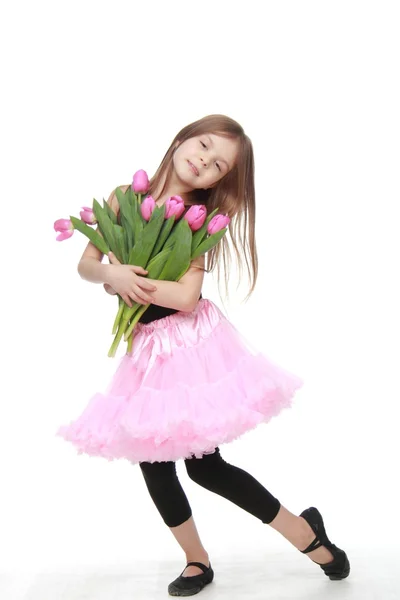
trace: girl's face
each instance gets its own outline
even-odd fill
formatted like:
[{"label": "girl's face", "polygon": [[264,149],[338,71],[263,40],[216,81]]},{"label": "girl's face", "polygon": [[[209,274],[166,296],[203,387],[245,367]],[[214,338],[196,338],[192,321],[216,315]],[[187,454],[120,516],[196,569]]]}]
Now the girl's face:
[{"label": "girl's face", "polygon": [[179,145],[175,151],[173,157],[173,162],[175,173],[178,179],[187,186],[192,189],[207,189],[211,187],[226,175],[233,167],[237,158],[239,144],[238,139],[232,139],[211,133],[207,133],[189,139]]}]

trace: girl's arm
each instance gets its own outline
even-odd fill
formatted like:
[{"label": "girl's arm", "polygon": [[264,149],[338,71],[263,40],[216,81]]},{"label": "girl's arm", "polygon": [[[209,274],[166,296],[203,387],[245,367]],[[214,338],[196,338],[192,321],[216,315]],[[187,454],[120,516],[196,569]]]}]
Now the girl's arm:
[{"label": "girl's arm", "polygon": [[81,259],[78,265],[78,272],[82,279],[94,283],[98,283],[109,284],[108,276],[109,272],[110,264],[103,264],[94,258],[86,257]]},{"label": "girl's arm", "polygon": [[[202,287],[204,276],[204,266],[205,260],[204,255],[193,260],[188,270],[182,278],[177,282],[166,280],[161,280],[146,278],[146,280],[153,284],[158,288],[154,291],[145,291],[153,299],[153,303],[160,306],[186,312],[192,312],[197,305]],[[113,265],[121,264],[113,254],[109,261]]]},{"label": "girl's arm", "polygon": [[168,308],[172,308],[181,311],[190,312],[194,310],[198,302],[202,287],[204,278],[204,271],[205,257],[202,255],[191,262],[191,265],[188,270],[180,280],[176,282],[156,280],[145,278],[156,286],[158,290],[149,292],[155,304]]},{"label": "girl's arm", "polygon": [[[148,294],[154,298],[154,303],[169,308],[191,312],[195,309],[203,286],[205,260],[204,255],[192,260],[189,268],[184,275],[177,281],[160,281],[157,279],[150,279],[150,282],[157,286],[157,290]],[[176,304],[180,303],[184,308],[180,308],[172,304],[176,297]],[[171,300],[171,305],[163,304],[165,302]],[[177,286],[174,288],[169,286]]]},{"label": "girl's arm", "polygon": [[165,280],[157,280],[146,278],[150,282],[157,286],[157,290],[149,293],[149,294],[153,299],[153,303],[160,306],[186,312],[191,312],[193,308],[190,303],[189,295],[184,287],[180,282],[176,282]]}]

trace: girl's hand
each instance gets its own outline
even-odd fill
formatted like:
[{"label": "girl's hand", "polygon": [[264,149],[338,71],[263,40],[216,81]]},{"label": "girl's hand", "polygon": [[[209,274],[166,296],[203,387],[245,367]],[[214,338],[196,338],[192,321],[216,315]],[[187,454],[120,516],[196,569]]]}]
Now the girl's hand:
[{"label": "girl's hand", "polygon": [[110,271],[107,282],[112,289],[121,296],[125,303],[130,307],[132,306],[131,298],[135,302],[145,305],[153,302],[153,298],[149,294],[149,292],[158,290],[155,286],[140,275],[143,275],[148,272],[140,266],[132,265],[122,265],[111,251],[108,255],[110,262],[113,267]]},{"label": "girl's hand", "polygon": [[108,283],[104,283],[103,286],[106,292],[110,294],[111,295],[115,295],[117,293]]}]

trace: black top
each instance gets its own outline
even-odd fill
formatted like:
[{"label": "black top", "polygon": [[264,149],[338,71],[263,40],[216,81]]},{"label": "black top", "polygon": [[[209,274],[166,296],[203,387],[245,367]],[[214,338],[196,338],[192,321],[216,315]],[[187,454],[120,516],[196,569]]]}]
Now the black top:
[{"label": "black top", "polygon": [[[151,304],[139,319],[139,322],[144,323],[148,323],[164,317],[169,316],[180,311],[179,310],[163,307],[155,304]],[[203,298],[201,293],[199,299]]]}]

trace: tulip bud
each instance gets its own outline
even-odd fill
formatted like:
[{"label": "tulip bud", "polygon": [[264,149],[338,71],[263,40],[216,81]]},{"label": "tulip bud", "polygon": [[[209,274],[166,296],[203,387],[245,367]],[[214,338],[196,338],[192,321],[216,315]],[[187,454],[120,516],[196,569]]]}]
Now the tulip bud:
[{"label": "tulip bud", "polygon": [[216,214],[210,221],[207,228],[207,232],[211,235],[216,233],[218,232],[229,225],[231,219],[226,215],[224,215]]},{"label": "tulip bud", "polygon": [[166,201],[165,206],[166,206],[165,219],[167,219],[174,215],[176,220],[180,218],[184,211],[185,207],[183,199],[180,196],[176,195],[171,197]]},{"label": "tulip bud", "polygon": [[143,217],[146,221],[149,221],[154,210],[156,206],[156,203],[154,199],[151,195],[150,195],[145,198],[145,200],[140,204],[141,213]]},{"label": "tulip bud", "polygon": [[59,219],[54,222],[54,230],[60,234],[56,238],[57,241],[62,241],[69,238],[73,235],[74,229],[72,222],[68,219]]},{"label": "tulip bud", "polygon": [[189,209],[183,218],[186,219],[190,227],[193,232],[199,230],[203,225],[206,219],[207,215],[207,208],[203,205],[192,205]]},{"label": "tulip bud", "polygon": [[88,207],[82,207],[82,211],[80,213],[81,220],[85,222],[86,224],[91,225],[96,224],[97,222],[92,208]]},{"label": "tulip bud", "polygon": [[133,177],[132,188],[136,194],[144,194],[148,192],[149,186],[149,180],[147,174],[144,170],[138,170]]}]

